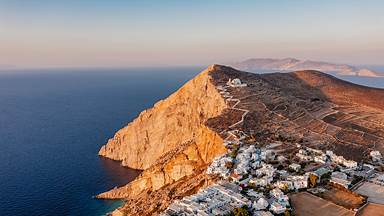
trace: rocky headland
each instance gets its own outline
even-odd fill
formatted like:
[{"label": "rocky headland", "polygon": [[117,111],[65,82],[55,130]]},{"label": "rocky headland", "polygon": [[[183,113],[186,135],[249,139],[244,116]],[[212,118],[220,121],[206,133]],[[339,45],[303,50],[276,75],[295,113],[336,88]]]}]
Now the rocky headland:
[{"label": "rocky headland", "polygon": [[[369,151],[374,150],[384,151],[384,90],[365,87],[343,81],[318,71],[299,71],[290,73],[256,74],[239,71],[226,66],[212,65],[167,98],[155,104],[153,108],[144,111],[132,122],[117,132],[99,151],[100,156],[120,161],[125,166],[144,171],[135,180],[124,186],[110,190],[97,196],[102,199],[126,199],[125,205],[113,212],[117,215],[155,215],[166,209],[172,201],[194,193],[216,181],[216,177],[207,175],[205,171],[214,158],[227,152],[224,141],[236,138],[236,132],[244,132],[247,142],[257,142],[263,145],[276,141],[282,143],[278,150],[289,158],[295,154],[295,144],[323,150],[330,150],[349,159],[360,161],[368,156]],[[229,79],[239,79],[247,86],[240,88],[225,87]]]}]

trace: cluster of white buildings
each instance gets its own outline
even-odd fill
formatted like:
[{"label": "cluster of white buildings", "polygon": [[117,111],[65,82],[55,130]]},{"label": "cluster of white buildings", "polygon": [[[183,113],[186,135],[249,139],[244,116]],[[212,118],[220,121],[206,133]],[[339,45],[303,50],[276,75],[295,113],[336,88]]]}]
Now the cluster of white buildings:
[{"label": "cluster of white buildings", "polygon": [[[265,197],[263,193],[257,192],[251,189],[246,192],[248,198],[253,201],[252,205],[250,207],[256,215],[271,215],[284,213],[290,206],[288,196],[283,193],[285,192],[308,188],[308,175],[294,175],[290,174],[285,170],[278,170],[272,165],[267,163],[267,161],[275,156],[271,150],[258,149],[253,145],[249,146],[243,146],[238,149],[238,153],[234,161],[229,155],[230,153],[215,159],[211,164],[207,170],[207,174],[218,174],[224,178],[222,179],[230,180],[243,187],[244,188],[251,186],[265,190],[267,187],[271,189],[269,193],[269,197]],[[290,171],[297,172],[301,170],[301,165],[293,163],[289,165]],[[234,166],[233,170],[228,169],[227,163],[232,163]],[[286,161],[286,157],[285,159],[280,161]]]},{"label": "cluster of white buildings", "polygon": [[249,206],[252,204],[249,200],[239,193],[229,188],[218,184],[216,184],[205,189],[200,191],[196,194],[191,196],[185,197],[181,200],[177,200],[168,207],[166,211],[162,213],[162,216],[179,215],[186,215],[184,216],[193,215],[209,216],[220,215],[224,215],[230,213],[233,209],[238,208],[244,206]]},{"label": "cluster of white buildings", "polygon": [[262,159],[265,159],[265,152],[263,152],[259,149],[258,149],[254,146],[252,145],[248,147],[240,147],[239,152],[236,157],[236,168],[234,169],[234,173],[238,175],[241,175],[249,173],[251,169],[255,169],[260,167],[262,162]]},{"label": "cluster of white buildings", "polygon": [[[320,181],[320,178],[323,174],[330,173],[330,182],[344,187],[348,189],[351,185],[354,176],[358,176],[360,177],[367,178],[374,173],[374,166],[367,164],[363,164],[359,165],[356,161],[350,160],[345,159],[343,156],[339,156],[328,150],[324,153],[320,150],[309,148],[300,149],[296,156],[301,160],[307,162],[312,162],[312,161],[324,164],[325,166],[311,173],[319,177],[318,181]],[[373,162],[382,162],[382,156],[379,151],[371,151],[370,154]],[[337,171],[332,168],[335,165],[340,168]],[[330,167],[330,169],[326,169],[325,167]],[[292,170],[294,167],[289,166]]]},{"label": "cluster of white buildings", "polygon": [[[351,185],[352,177],[356,176],[365,177],[375,168],[371,165],[359,166],[356,161],[346,159],[342,156],[338,156],[331,151],[323,151],[311,148],[298,146],[300,149],[296,155],[301,162],[316,162],[316,170],[303,173],[302,166],[298,163],[290,163],[286,158],[281,155],[277,156],[277,163],[287,165],[287,170],[276,168],[275,152],[271,150],[257,148],[253,145],[243,145],[242,138],[240,138],[245,136],[238,131],[233,131],[235,137],[241,137],[234,140],[236,141],[226,141],[226,146],[230,149],[228,153],[215,158],[207,169],[207,174],[212,175],[219,175],[224,180],[225,184],[216,184],[205,189],[194,195],[186,197],[171,204],[162,215],[225,215],[233,211],[233,209],[245,206],[255,215],[266,216],[282,214],[290,209],[289,197],[284,193],[303,190],[309,188],[309,179],[311,175],[317,176],[317,183],[320,183],[323,177],[327,176],[328,180],[332,183],[340,185],[348,189]],[[382,162],[382,155],[377,151],[373,151],[369,154],[374,162]],[[238,79],[228,81],[227,85],[233,87],[238,87],[247,86]],[[377,182],[384,185],[384,175],[375,178]]]},{"label": "cluster of white buildings", "polygon": [[251,208],[255,214],[256,215],[266,215],[281,214],[285,212],[290,206],[289,200],[288,196],[283,193],[280,189],[276,188],[269,192],[269,198],[266,197],[261,193],[252,192],[256,194],[252,196],[255,197]]},{"label": "cluster of white buildings", "polygon": [[296,152],[296,155],[299,159],[303,161],[310,162],[312,161],[324,164],[328,162],[338,164],[343,166],[347,168],[357,168],[358,164],[356,161],[350,160],[345,159],[343,156],[339,156],[335,154],[331,151],[326,151],[326,153],[325,153],[320,150],[315,149],[306,147],[308,148],[302,149],[301,148],[297,154]]},{"label": "cluster of white buildings", "polygon": [[357,168],[358,164],[356,161],[350,160],[346,160],[343,156],[339,156],[335,154],[331,151],[326,151],[326,155],[330,158],[330,162],[332,162],[336,164],[341,165],[345,167],[350,169],[354,169]]},{"label": "cluster of white buildings", "polygon": [[318,182],[320,182],[322,176],[330,172],[330,182],[340,185],[346,188],[350,187],[351,181],[351,177],[347,176],[348,171],[352,171],[358,168],[358,162],[351,160],[346,160],[343,156],[339,156],[335,154],[331,151],[327,151],[324,153],[323,151],[307,147],[304,149],[300,149],[296,156],[301,160],[307,162],[312,162],[312,161],[326,165],[330,165],[333,164],[342,166],[341,171],[332,172],[333,169],[328,169],[324,167],[320,168],[315,171],[310,173],[318,177]]},{"label": "cluster of white buildings", "polygon": [[211,164],[207,169],[207,174],[211,174],[210,175],[214,174],[218,174],[223,178],[225,179],[229,177],[231,173],[231,170],[229,165],[232,165],[233,163],[233,158],[229,157],[228,154],[224,154],[226,155],[220,156],[215,158]]}]

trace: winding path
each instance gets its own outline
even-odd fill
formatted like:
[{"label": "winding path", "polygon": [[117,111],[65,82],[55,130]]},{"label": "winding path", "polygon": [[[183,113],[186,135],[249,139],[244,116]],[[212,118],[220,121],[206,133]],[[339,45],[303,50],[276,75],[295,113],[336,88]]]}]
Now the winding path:
[{"label": "winding path", "polygon": [[[230,129],[232,129],[238,125],[244,122],[245,115],[246,116],[249,112],[249,110],[245,109],[238,108],[236,107],[241,101],[241,100],[236,98],[227,91],[227,88],[231,86],[226,85],[225,87],[220,86],[216,88],[220,90],[220,93],[226,100],[228,102],[234,101],[235,103],[233,106],[228,109],[230,109],[244,112],[241,117],[241,119],[237,122],[229,126]],[[225,140],[226,141],[230,138],[228,137],[234,136],[239,142],[239,138],[231,131],[225,130],[220,133],[228,133],[227,139],[226,137]],[[244,133],[243,131],[242,133]]]}]

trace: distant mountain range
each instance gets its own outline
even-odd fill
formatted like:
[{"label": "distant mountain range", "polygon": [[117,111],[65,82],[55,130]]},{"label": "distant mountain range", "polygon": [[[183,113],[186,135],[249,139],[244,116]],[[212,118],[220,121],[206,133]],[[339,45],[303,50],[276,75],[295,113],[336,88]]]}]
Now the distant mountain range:
[{"label": "distant mountain range", "polygon": [[378,72],[374,71],[364,68],[359,68],[354,66],[343,64],[339,64],[324,62],[308,60],[301,60],[293,58],[276,59],[268,58],[253,58],[244,61],[232,64],[232,66],[238,69],[246,71],[255,72],[267,71],[269,70],[285,72],[303,70],[316,70],[321,71],[327,73],[334,73],[338,75],[345,76],[351,76],[374,77],[384,77],[384,72]]}]

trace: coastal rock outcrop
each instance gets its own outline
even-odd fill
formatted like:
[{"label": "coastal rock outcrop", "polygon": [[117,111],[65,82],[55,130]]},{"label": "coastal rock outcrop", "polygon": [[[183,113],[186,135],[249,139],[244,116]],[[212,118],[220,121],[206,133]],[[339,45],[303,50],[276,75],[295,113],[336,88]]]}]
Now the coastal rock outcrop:
[{"label": "coastal rock outcrop", "polygon": [[[100,149],[99,155],[108,158],[121,161],[124,166],[144,170],[135,180],[124,186],[116,188],[98,195],[97,198],[106,199],[131,199],[147,196],[153,193],[158,194],[157,190],[174,187],[175,184],[181,184],[182,179],[200,176],[196,181],[209,178],[204,171],[216,155],[221,155],[227,151],[223,144],[223,137],[218,133],[205,125],[208,120],[221,114],[227,109],[226,100],[219,92],[212,80],[210,73],[218,70],[222,66],[213,65],[188,82],[176,92],[167,98],[155,104],[154,107],[143,112],[131,123],[122,129]],[[125,209],[127,205],[115,213],[124,212],[133,215],[140,212],[132,213]],[[173,188],[180,193],[186,188]]]},{"label": "coastal rock outcrop", "polygon": [[[144,111],[132,122],[117,132],[111,140],[99,150],[99,155],[115,160],[121,161],[124,166],[136,169],[146,169],[152,166],[157,159],[161,156],[187,141],[202,139],[201,135],[207,135],[202,132],[205,121],[220,114],[226,107],[225,99],[220,95],[215,86],[211,83],[209,73],[217,67],[213,65],[193,79],[188,82],[176,92],[166,99],[155,104],[153,108]],[[207,150],[205,146],[200,146],[200,153],[203,161],[208,161],[215,155],[215,151]],[[219,152],[224,150],[217,147]]]}]

